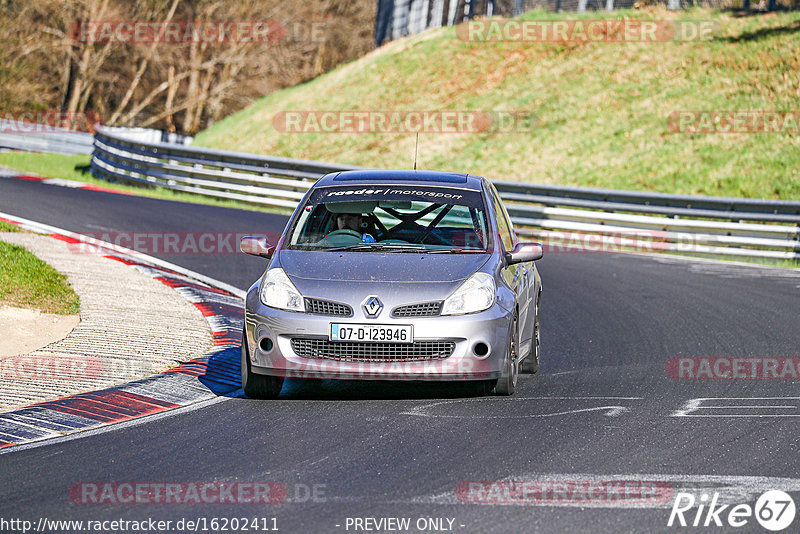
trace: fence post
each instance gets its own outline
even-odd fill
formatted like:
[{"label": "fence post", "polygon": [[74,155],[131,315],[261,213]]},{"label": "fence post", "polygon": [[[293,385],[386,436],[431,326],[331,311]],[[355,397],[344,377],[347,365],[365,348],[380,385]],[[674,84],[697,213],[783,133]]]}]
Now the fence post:
[{"label": "fence post", "polygon": [[375,45],[380,47],[383,43],[392,39],[392,28],[395,8],[394,5],[394,0],[379,0],[378,2],[374,32]]},{"label": "fence post", "polygon": [[492,7],[492,16],[511,17],[515,16],[514,10],[515,0],[490,0],[490,4]]},{"label": "fence post", "polygon": [[467,0],[457,0],[456,4],[456,8],[453,20],[453,24],[456,25],[464,21],[465,17],[465,12],[467,4],[466,5]]}]

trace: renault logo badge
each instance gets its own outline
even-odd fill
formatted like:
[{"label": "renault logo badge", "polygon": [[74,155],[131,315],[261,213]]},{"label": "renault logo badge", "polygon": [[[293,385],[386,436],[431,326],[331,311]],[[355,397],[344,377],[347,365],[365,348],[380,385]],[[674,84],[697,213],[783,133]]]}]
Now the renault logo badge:
[{"label": "renault logo badge", "polygon": [[379,315],[383,308],[383,305],[377,296],[369,296],[362,304],[362,308],[363,308],[367,317],[371,318],[375,318]]}]

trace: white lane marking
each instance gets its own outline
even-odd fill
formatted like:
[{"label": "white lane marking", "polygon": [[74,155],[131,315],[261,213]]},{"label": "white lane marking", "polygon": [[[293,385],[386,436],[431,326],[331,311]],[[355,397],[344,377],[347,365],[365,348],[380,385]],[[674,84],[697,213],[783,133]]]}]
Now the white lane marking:
[{"label": "white lane marking", "polygon": [[701,408],[707,409],[705,408],[725,409],[736,409],[743,408],[748,409],[771,408],[779,408],[783,409],[798,408],[794,405],[747,405],[725,406],[720,406],[708,405]]},{"label": "white lane marking", "polygon": [[189,405],[179,407],[125,421],[100,426],[85,430],[81,430],[59,437],[45,437],[11,447],[0,449],[0,455],[13,453],[25,450],[67,442],[139,425],[160,419],[194,411],[234,398],[243,393],[241,389],[222,396],[216,397]]},{"label": "white lane marking", "polygon": [[62,235],[76,239],[82,242],[136,259],[170,270],[217,288],[224,290],[242,299],[246,297],[246,292],[223,282],[146,254],[140,252],[63,229],[5,213],[0,212],[0,217],[19,223],[24,228],[39,233],[49,234],[53,233]]},{"label": "white lane marking", "polygon": [[[6,414],[0,413],[0,422],[4,422],[21,427],[21,430],[29,429],[29,432],[43,433],[44,438],[61,435],[59,431],[38,426],[35,422],[31,421],[29,422],[25,417],[12,417],[17,414]],[[13,428],[0,430],[3,434],[12,435],[18,438],[25,439],[15,433]]]},{"label": "white lane marking", "polygon": [[[686,401],[681,409],[673,411],[669,416],[674,417],[723,417],[727,418],[734,417],[755,417],[759,418],[776,417],[783,417],[790,418],[800,417],[800,406],[796,405],[763,403],[737,404],[731,402],[733,401],[800,401],[800,397],[711,397],[707,398],[696,398]],[[763,413],[731,413],[726,410],[762,410]],[[794,410],[798,413],[774,413],[774,410]],[[723,413],[705,413],[700,410],[723,410]],[[716,401],[728,402],[728,404],[716,404]],[[707,401],[713,401],[715,404],[706,404]]]},{"label": "white lane marking", "polygon": [[430,413],[431,409],[441,406],[470,402],[505,401],[524,401],[537,402],[549,400],[601,400],[605,401],[614,400],[641,400],[641,397],[608,397],[588,396],[586,397],[541,397],[531,398],[513,397],[507,398],[489,397],[449,400],[428,403],[415,407],[408,411],[400,412],[400,415],[435,418],[470,419],[514,419],[527,418],[550,417],[596,411],[605,411],[604,416],[615,417],[630,410],[627,406],[607,405],[539,414],[483,415],[476,414],[460,415],[451,415]]},{"label": "white lane marking", "polygon": [[54,185],[63,187],[74,188],[82,188],[88,185],[87,183],[71,180],[62,179],[58,178],[50,178],[48,179],[43,179],[42,183],[50,185]]},{"label": "white lane marking", "polygon": [[[628,474],[566,473],[528,473],[517,476],[507,477],[496,482],[500,485],[515,482],[553,483],[599,481],[613,482],[656,483],[670,484],[673,496],[679,492],[691,493],[697,495],[719,493],[719,504],[739,504],[753,501],[766,490],[779,489],[788,493],[800,491],[800,479],[794,478],[754,476],[632,473]],[[401,503],[476,506],[540,506],[602,508],[645,508],[662,509],[671,508],[673,498],[660,500],[664,502],[642,502],[619,500],[598,500],[576,499],[572,501],[538,502],[531,500],[524,502],[512,499],[507,502],[479,503],[469,503],[459,499],[455,485],[452,489],[393,502]],[[472,480],[487,482],[484,474]],[[369,496],[364,496],[361,501],[371,501]],[[347,500],[356,501],[360,499],[352,497]]]},{"label": "white lane marking", "polygon": [[[573,374],[581,372],[581,370],[569,370],[571,371],[566,371],[554,373],[551,373],[549,376],[553,377],[558,376]],[[522,375],[528,377],[532,375]]]}]

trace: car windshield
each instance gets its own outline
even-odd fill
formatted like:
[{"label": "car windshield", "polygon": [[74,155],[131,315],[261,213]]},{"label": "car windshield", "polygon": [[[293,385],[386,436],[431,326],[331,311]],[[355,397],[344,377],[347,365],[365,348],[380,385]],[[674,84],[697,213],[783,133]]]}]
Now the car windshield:
[{"label": "car windshield", "polygon": [[297,250],[333,250],[337,251],[380,252],[472,253],[487,251],[488,236],[483,196],[475,190],[413,186],[371,186],[367,187],[327,187],[316,189],[305,203],[292,228],[289,239],[289,248]]}]

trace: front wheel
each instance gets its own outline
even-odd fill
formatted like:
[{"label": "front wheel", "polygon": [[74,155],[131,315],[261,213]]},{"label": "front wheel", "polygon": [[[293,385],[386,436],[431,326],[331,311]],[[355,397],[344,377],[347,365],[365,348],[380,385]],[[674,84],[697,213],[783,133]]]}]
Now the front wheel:
[{"label": "front wheel", "polygon": [[540,329],[539,306],[538,298],[535,311],[534,330],[532,345],[532,350],[524,360],[520,364],[520,370],[524,373],[534,374],[538,371],[540,356]]},{"label": "front wheel", "polygon": [[496,395],[508,396],[513,395],[515,391],[517,383],[519,370],[519,363],[517,359],[517,318],[514,317],[505,355],[502,372],[500,377],[497,381],[495,388]]},{"label": "front wheel", "polygon": [[247,346],[246,336],[243,331],[241,350],[241,374],[242,388],[246,396],[255,399],[273,399],[277,398],[282,388],[284,380],[282,377],[259,375],[252,372]]}]

